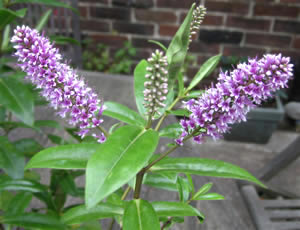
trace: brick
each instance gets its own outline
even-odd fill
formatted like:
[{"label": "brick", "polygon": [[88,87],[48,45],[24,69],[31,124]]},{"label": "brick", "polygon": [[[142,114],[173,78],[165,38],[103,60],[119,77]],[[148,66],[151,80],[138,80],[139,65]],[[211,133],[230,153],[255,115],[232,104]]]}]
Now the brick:
[{"label": "brick", "polygon": [[162,24],[161,26],[160,24],[159,30],[159,34],[162,36],[174,36],[177,31],[179,27],[179,26],[172,25]]},{"label": "brick", "polygon": [[234,16],[228,16],[226,25],[230,27],[243,29],[250,30],[257,30],[268,31],[270,27],[270,23],[271,24],[269,20],[251,19],[242,17]]},{"label": "brick", "polygon": [[97,42],[110,46],[118,47],[122,47],[124,46],[124,42],[128,40],[129,39],[125,36],[116,35],[98,34],[93,34],[95,35],[90,35],[93,41]]},{"label": "brick", "polygon": [[256,4],[254,10],[254,15],[257,16],[276,16],[289,17],[296,18],[298,15],[298,9],[295,7],[288,6],[285,4],[278,4],[274,5],[266,4]]},{"label": "brick", "polygon": [[300,34],[300,22],[292,21],[275,20],[275,22],[274,31],[279,32],[283,32],[295,34]]},{"label": "brick", "polygon": [[292,61],[291,61],[292,63],[299,62],[300,58],[300,52],[298,51],[293,51],[281,49],[273,49],[272,48],[271,53],[280,53],[284,56],[286,56],[291,57]]},{"label": "brick", "polygon": [[122,8],[112,8],[96,7],[92,7],[90,8],[91,12],[91,16],[94,17],[107,19],[124,20],[129,21],[130,19],[130,9]]},{"label": "brick", "polygon": [[109,23],[108,22],[93,20],[94,19],[88,20],[82,20],[84,19],[80,20],[80,24],[81,30],[86,31],[86,30],[91,31],[108,32],[110,31],[109,27]]},{"label": "brick", "polygon": [[281,3],[292,3],[297,4],[295,3],[300,4],[299,0],[280,0]]},{"label": "brick", "polygon": [[262,48],[261,49],[257,48],[247,47],[241,47],[225,45],[224,47],[223,54],[223,55],[227,56],[231,56],[248,57],[254,57],[258,55],[261,56],[266,52],[266,50]]},{"label": "brick", "polygon": [[209,55],[199,55],[197,59],[197,62],[200,66],[205,62],[212,56]]},{"label": "brick", "polygon": [[219,53],[220,49],[220,45],[218,44],[209,44],[199,41],[194,41],[190,43],[190,46],[189,51],[193,53],[199,53],[204,54],[202,53],[211,54],[215,54]]},{"label": "brick", "polygon": [[256,3],[274,3],[277,1],[275,0],[256,0]]},{"label": "brick", "polygon": [[[206,15],[202,23],[202,25],[215,25],[219,26],[223,24],[223,16],[207,15]],[[184,20],[187,14],[188,13],[181,13],[180,18],[180,19],[181,24]]]},{"label": "brick", "polygon": [[151,53],[149,50],[143,49],[136,49],[136,53],[137,52],[135,57],[133,57],[133,60],[139,61],[143,59],[146,59],[150,57]]},{"label": "brick", "polygon": [[293,47],[299,49],[300,49],[300,37],[297,38],[296,37],[293,43]]},{"label": "brick", "polygon": [[148,21],[160,23],[162,22],[165,23],[176,23],[177,17],[175,13],[170,11],[155,11],[140,9],[136,9],[135,12],[135,16],[137,20],[142,21]]},{"label": "brick", "polygon": [[154,5],[153,0],[113,0],[112,3],[113,5],[118,6],[127,7],[144,8],[152,8]]},{"label": "brick", "polygon": [[157,0],[157,7],[170,8],[176,8],[189,9],[191,6],[195,1],[193,0]]},{"label": "brick", "polygon": [[[148,39],[140,38],[132,38],[132,41],[133,47],[139,48],[143,48],[156,49],[159,47],[155,44],[148,42]],[[170,42],[170,40],[156,39],[154,40],[158,41],[167,47]]]},{"label": "brick", "polygon": [[242,39],[243,33],[239,32],[226,31],[222,30],[209,30],[201,29],[200,32],[199,40],[204,42],[207,43],[227,43],[238,44],[240,43]]},{"label": "brick", "polygon": [[92,3],[96,3],[107,4],[110,2],[107,0],[80,0],[80,2],[86,3],[84,2]]},{"label": "brick", "polygon": [[289,47],[289,46],[291,42],[291,37],[287,36],[276,35],[262,34],[252,33],[250,34],[246,34],[246,43],[248,44],[264,46],[277,47]]},{"label": "brick", "polygon": [[209,12],[216,12],[231,13],[243,15],[247,14],[249,10],[249,4],[245,3],[239,3],[227,2],[211,1],[207,1],[205,4],[205,5]]},{"label": "brick", "polygon": [[80,17],[87,17],[88,8],[83,6],[79,6],[79,9]]},{"label": "brick", "polygon": [[113,30],[115,30],[121,33],[137,34],[146,35],[153,35],[154,31],[154,27],[153,25],[136,23],[120,22],[114,22],[113,25]]}]

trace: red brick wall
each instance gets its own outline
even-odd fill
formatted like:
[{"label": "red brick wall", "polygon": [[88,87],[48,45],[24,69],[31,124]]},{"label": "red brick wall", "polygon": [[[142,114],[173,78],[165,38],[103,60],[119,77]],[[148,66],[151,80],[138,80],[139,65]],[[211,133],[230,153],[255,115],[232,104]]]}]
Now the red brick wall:
[{"label": "red brick wall", "polygon": [[[190,51],[197,56],[199,65],[209,56],[221,53],[225,55],[252,56],[260,55],[267,52],[280,52],[292,56],[294,60],[300,58],[300,0],[204,0],[199,1],[206,6],[208,13],[201,27],[199,37],[191,45]],[[185,16],[188,9],[195,0],[80,0],[81,22],[81,28],[84,35],[88,35],[96,41],[106,44],[113,48],[121,47],[125,40],[130,40],[137,49],[138,53],[137,60],[148,57],[152,49],[156,48],[157,46],[146,41],[149,39],[157,40],[167,45]]]}]

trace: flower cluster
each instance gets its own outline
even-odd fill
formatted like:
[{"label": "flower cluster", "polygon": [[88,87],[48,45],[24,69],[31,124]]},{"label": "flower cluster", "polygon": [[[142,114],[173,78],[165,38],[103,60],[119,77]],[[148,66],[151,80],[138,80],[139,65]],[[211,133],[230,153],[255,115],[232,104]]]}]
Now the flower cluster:
[{"label": "flower cluster", "polygon": [[156,50],[148,60],[147,60],[149,65],[147,68],[147,73],[145,76],[146,80],[144,84],[145,89],[143,93],[144,93],[144,105],[147,109],[148,116],[154,117],[153,115],[156,113],[160,115],[159,112],[159,108],[166,106],[163,102],[165,102],[168,91],[168,79],[167,77],[168,73],[167,69],[168,65],[167,58],[160,50]]},{"label": "flower cluster", "polygon": [[[17,27],[14,31],[14,35],[11,41],[17,44],[13,47],[17,50],[15,54],[18,58],[19,64],[23,71],[27,73],[27,77],[37,88],[41,89],[41,95],[49,101],[51,106],[58,110],[58,114],[62,117],[68,116],[70,124],[79,126],[80,130],[78,133],[82,138],[86,136],[92,127],[93,128],[98,127],[103,121],[100,117],[103,111],[103,106],[100,106],[101,101],[91,88],[87,87],[84,81],[78,77],[77,73],[70,67],[66,64],[61,62],[62,58],[58,51],[46,37],[39,35],[38,31],[23,25],[22,27]],[[93,136],[97,138],[99,142],[105,142],[105,135],[101,132],[100,136],[94,133]]]},{"label": "flower cluster", "polygon": [[206,14],[206,8],[204,6],[200,5],[198,6],[197,6],[193,12],[193,16],[190,28],[191,28],[189,39],[190,43],[192,40],[192,36],[196,34],[199,30],[200,26],[203,21],[204,18]]},{"label": "flower cluster", "polygon": [[181,146],[185,137],[189,135],[193,136],[196,142],[201,143],[207,135],[215,139],[222,137],[222,134],[228,131],[230,124],[246,120],[246,115],[249,110],[259,104],[264,100],[273,95],[271,94],[281,88],[287,87],[287,82],[292,76],[292,71],[293,65],[289,63],[291,59],[280,55],[275,55],[267,54],[261,60],[252,59],[245,63],[239,64],[235,70],[231,72],[220,73],[218,82],[215,87],[210,88],[196,100],[193,99],[185,102],[185,107],[191,113],[188,119],[184,119],[180,121],[183,131],[181,135],[175,142]]}]

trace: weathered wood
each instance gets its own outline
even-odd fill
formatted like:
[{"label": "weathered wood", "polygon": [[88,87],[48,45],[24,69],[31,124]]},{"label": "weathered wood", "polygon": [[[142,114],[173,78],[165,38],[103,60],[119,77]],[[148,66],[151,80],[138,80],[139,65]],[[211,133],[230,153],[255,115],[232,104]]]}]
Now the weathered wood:
[{"label": "weathered wood", "polygon": [[274,228],[277,230],[299,230],[300,228],[300,221],[296,221],[298,222],[282,222],[274,223]]},{"label": "weathered wood", "polygon": [[257,175],[261,180],[265,181],[269,180],[277,174],[283,169],[300,156],[300,136],[298,136],[291,144],[268,163],[267,163],[265,167],[261,169]]},{"label": "weathered wood", "polygon": [[292,199],[292,200],[283,199],[281,200],[263,200],[261,201],[262,205],[266,208],[296,208],[300,209],[300,200],[296,200]]},{"label": "weathered wood", "polygon": [[299,220],[300,216],[300,209],[298,210],[267,210],[267,215],[268,213],[269,218],[274,219],[293,219],[298,218]]}]

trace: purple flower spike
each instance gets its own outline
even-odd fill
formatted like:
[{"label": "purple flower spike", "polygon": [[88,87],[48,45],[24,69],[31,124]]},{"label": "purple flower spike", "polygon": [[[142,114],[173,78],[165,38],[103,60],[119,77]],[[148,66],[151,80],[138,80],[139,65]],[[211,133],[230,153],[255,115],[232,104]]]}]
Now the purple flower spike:
[{"label": "purple flower spike", "polygon": [[[91,88],[87,87],[84,81],[78,77],[77,73],[70,67],[66,64],[62,62],[62,58],[57,49],[51,43],[48,38],[40,35],[37,30],[24,26],[18,27],[14,30],[14,35],[11,40],[15,45],[16,52],[15,54],[18,58],[19,64],[22,70],[27,73],[27,77],[37,88],[41,89],[41,95],[47,99],[52,107],[58,110],[58,114],[62,117],[67,117],[70,124],[79,126],[81,130],[77,133],[82,138],[88,134],[91,128],[98,127],[102,122],[101,117],[104,107],[100,106],[101,101]],[[97,137],[99,142],[104,142],[105,138],[103,132],[99,135],[93,134],[94,137]]]},{"label": "purple flower spike", "polygon": [[197,143],[202,143],[205,137],[208,136],[218,140],[221,136],[230,129],[229,124],[244,121],[246,120],[246,115],[250,109],[255,107],[260,104],[278,90],[287,87],[287,82],[292,76],[293,64],[290,64],[290,58],[280,55],[275,55],[267,54],[261,60],[251,59],[246,63],[239,64],[236,69],[231,72],[220,73],[218,81],[215,87],[210,88],[196,100],[193,99],[185,103],[185,108],[191,112],[189,118],[181,120],[182,132],[181,136],[175,141],[178,145],[182,145],[185,137],[191,134]]}]

